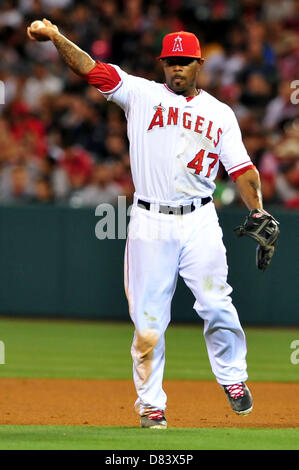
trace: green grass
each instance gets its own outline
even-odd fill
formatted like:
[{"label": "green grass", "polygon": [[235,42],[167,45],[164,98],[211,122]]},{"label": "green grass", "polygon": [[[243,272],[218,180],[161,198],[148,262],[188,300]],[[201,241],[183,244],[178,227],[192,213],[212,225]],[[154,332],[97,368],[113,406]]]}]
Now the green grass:
[{"label": "green grass", "polygon": [[134,428],[101,427],[63,426],[0,426],[0,450],[123,450],[299,450],[299,429],[235,429],[231,428],[213,429],[208,428],[194,429],[181,428],[162,430],[153,430]]},{"label": "green grass", "polygon": [[[0,365],[0,377],[98,378],[111,379],[132,379],[132,370],[130,347],[133,335],[133,325],[129,323],[112,323],[90,322],[0,319],[0,338],[5,344],[5,365]],[[299,329],[268,329],[246,328],[248,350],[247,362],[250,380],[298,382],[299,365],[293,365],[290,361],[290,344],[295,339],[299,339]],[[214,380],[208,359],[201,325],[189,326],[169,325],[166,336],[166,358],[165,379]]]}]

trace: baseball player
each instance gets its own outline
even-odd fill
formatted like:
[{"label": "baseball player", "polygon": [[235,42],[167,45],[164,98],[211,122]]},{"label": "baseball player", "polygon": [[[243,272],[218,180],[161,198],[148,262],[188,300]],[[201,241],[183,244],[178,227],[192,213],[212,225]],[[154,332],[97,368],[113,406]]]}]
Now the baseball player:
[{"label": "baseball player", "polygon": [[33,40],[51,40],[64,60],[72,70],[97,88],[106,98],[120,106],[125,111],[130,149],[131,168],[135,191],[125,252],[125,287],[131,318],[136,328],[131,350],[133,361],[133,377],[138,397],[134,406],[141,419],[141,427],[160,429],[168,427],[165,415],[166,395],[162,387],[165,358],[164,334],[170,320],[170,307],[179,274],[195,296],[194,308],[204,322],[204,335],[211,367],[218,383],[223,387],[232,408],[236,413],[246,415],[253,409],[252,395],[247,386],[246,339],[230,295],[233,290],[227,282],[226,252],[212,197],[215,186],[214,182],[220,161],[236,184],[243,200],[250,212],[244,224],[237,228],[238,235],[248,235],[258,240],[257,255],[257,267],[264,270],[272,258],[278,231],[276,220],[263,209],[259,175],[244,147],[236,117],[229,107],[195,85],[203,61],[199,42],[194,34],[182,31],[169,34],[164,37],[160,59],[165,75],[165,84],[130,75],[117,66],[96,61],[61,34],[56,26],[44,18],[43,25],[35,29],[28,27],[28,36]]}]

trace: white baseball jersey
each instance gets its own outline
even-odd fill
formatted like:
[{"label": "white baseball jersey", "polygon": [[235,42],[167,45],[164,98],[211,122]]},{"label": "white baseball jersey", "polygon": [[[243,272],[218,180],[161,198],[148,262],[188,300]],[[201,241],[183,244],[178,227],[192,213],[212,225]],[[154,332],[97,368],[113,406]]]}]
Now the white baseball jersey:
[{"label": "white baseball jersey", "polygon": [[253,165],[242,142],[241,133],[235,116],[231,108],[201,89],[197,96],[188,98],[176,94],[164,84],[159,83],[128,74],[115,65],[99,63],[86,77],[90,84],[94,84],[107,99],[114,102],[124,110],[127,120],[127,129],[130,146],[131,169],[136,195],[152,202],[181,203],[197,198],[212,196],[215,188],[215,182],[220,160],[228,173],[233,177]]}]

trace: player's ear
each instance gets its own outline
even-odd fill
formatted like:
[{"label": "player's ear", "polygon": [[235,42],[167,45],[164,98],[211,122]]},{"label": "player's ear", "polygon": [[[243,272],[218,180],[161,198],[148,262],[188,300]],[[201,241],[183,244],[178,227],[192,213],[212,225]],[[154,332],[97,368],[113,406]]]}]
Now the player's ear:
[{"label": "player's ear", "polygon": [[164,70],[167,64],[166,60],[164,59],[159,59],[160,62],[163,68]]},{"label": "player's ear", "polygon": [[205,61],[205,59],[201,58],[202,59],[198,59],[198,61],[199,65],[203,65]]}]

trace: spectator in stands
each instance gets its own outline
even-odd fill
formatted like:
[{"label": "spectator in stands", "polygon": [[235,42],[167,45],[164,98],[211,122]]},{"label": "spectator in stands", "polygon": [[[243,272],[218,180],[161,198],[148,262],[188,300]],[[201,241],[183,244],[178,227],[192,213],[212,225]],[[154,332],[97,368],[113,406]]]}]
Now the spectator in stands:
[{"label": "spectator in stands", "polygon": [[110,164],[105,163],[101,163],[96,165],[94,169],[92,182],[85,187],[82,188],[73,192],[70,198],[70,205],[79,207],[82,206],[96,207],[97,205],[106,203],[116,205],[118,201],[118,196],[123,196],[122,187],[113,180],[113,170]]},{"label": "spectator in stands", "polygon": [[32,110],[38,109],[40,105],[39,101],[43,95],[55,95],[61,93],[63,88],[63,81],[60,77],[53,75],[45,65],[41,63],[38,63],[33,66],[32,76],[29,77],[26,82],[23,91],[23,98],[25,102],[29,105]]},{"label": "spectator in stands", "polygon": [[27,170],[25,166],[21,165],[17,165],[11,169],[6,175],[5,185],[2,185],[1,190],[1,203],[17,204],[21,203],[30,202],[32,198],[33,190],[32,185],[29,179],[29,175]]},{"label": "spectator in stands", "polygon": [[296,107],[291,101],[291,94],[293,93],[292,82],[288,80],[285,80],[280,83],[277,96],[276,96],[270,101],[265,109],[263,124],[267,131],[274,131],[280,123],[288,119],[296,118],[297,111]]},{"label": "spectator in stands", "polygon": [[16,141],[21,141],[26,139],[31,139],[32,145],[32,156],[37,157],[43,157],[46,155],[48,146],[45,126],[41,120],[32,113],[27,103],[23,101],[12,102],[10,113],[10,122],[12,135]]},{"label": "spectator in stands", "polygon": [[35,181],[34,190],[32,201],[32,202],[41,204],[45,205],[54,203],[53,202],[53,192],[50,181],[47,177],[40,177]]}]

